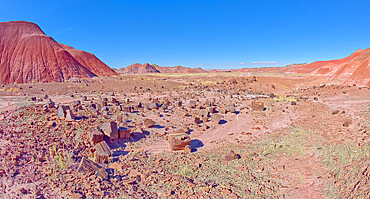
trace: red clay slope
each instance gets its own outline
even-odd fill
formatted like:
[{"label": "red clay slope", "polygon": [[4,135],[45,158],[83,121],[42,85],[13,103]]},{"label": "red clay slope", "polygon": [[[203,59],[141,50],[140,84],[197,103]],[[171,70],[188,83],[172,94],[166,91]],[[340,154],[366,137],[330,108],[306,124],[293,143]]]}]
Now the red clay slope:
[{"label": "red clay slope", "polygon": [[322,82],[328,81],[332,81],[341,82],[345,84],[357,84],[366,86],[370,86],[370,48],[363,50],[359,49],[348,57],[342,59],[327,61],[323,61],[313,62],[313,63],[291,68],[287,72],[304,73],[308,73],[312,76],[316,76],[321,78]]},{"label": "red clay slope", "polygon": [[46,36],[42,30],[35,23],[21,21],[15,22],[6,22],[0,23],[0,83],[16,83],[39,82],[50,82],[54,81],[61,82],[73,77],[87,78],[102,75],[117,75],[114,71],[93,55],[84,51],[80,51],[56,42],[53,38]]},{"label": "red clay slope", "polygon": [[357,56],[361,55],[363,50],[360,49],[358,50],[349,56],[348,57],[336,60],[324,61],[319,61],[304,65],[296,67],[294,67],[293,71],[299,73],[310,73],[322,67],[334,67],[340,64],[346,63],[347,62]]}]

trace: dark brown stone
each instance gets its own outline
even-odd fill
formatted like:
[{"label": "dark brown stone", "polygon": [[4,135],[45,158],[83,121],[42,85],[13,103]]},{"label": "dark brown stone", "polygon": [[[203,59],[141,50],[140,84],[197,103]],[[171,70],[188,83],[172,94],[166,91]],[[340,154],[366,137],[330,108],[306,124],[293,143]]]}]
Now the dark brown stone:
[{"label": "dark brown stone", "polygon": [[91,160],[87,159],[88,158],[83,157],[81,161],[77,170],[79,172],[83,172],[88,173],[95,172],[101,168],[101,166]]},{"label": "dark brown stone", "polygon": [[89,136],[90,142],[95,145],[96,144],[102,141],[103,141],[104,135],[101,130],[97,127],[95,128],[94,128],[90,131]]},{"label": "dark brown stone", "polygon": [[118,132],[119,130],[119,137],[125,139],[131,138],[130,137],[131,130],[125,127],[119,127]]},{"label": "dark brown stone", "polygon": [[198,124],[202,121],[201,120],[199,117],[195,117],[194,120],[195,123]]}]

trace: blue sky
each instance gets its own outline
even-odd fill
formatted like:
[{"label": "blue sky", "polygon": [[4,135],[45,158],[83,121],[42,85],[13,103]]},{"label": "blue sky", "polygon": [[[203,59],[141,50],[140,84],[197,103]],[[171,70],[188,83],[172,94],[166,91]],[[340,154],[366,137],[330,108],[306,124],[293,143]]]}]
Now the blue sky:
[{"label": "blue sky", "polygon": [[370,47],[370,1],[310,0],[280,0],[227,1],[189,0],[142,0],[119,1],[107,0],[103,1],[73,0],[58,1],[0,0],[0,22],[21,20],[37,23],[45,33],[53,37],[56,41],[94,54],[108,65],[114,68],[122,68],[134,63],[143,63],[147,62],[164,66],[171,66],[180,65],[190,67],[215,68],[235,68],[269,66],[282,66],[292,63],[307,63],[319,60],[327,60],[341,58],[347,56],[360,48],[364,49]]}]

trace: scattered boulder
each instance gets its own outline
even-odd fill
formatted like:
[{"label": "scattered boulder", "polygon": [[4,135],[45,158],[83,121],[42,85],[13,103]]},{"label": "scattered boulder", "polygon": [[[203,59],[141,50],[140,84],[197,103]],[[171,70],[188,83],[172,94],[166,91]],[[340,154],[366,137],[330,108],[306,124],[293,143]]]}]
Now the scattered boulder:
[{"label": "scattered boulder", "polygon": [[257,82],[257,79],[254,75],[251,81],[253,82]]},{"label": "scattered boulder", "polygon": [[214,124],[219,124],[219,122],[224,118],[219,114],[212,114],[211,118],[212,122],[216,123]]},{"label": "scattered boulder", "polygon": [[119,137],[125,139],[131,138],[130,137],[131,130],[125,127],[119,127],[118,132],[119,130]]},{"label": "scattered boulder", "polygon": [[236,154],[233,150],[229,150],[231,151],[225,156],[225,160],[228,161],[234,160],[235,159],[239,159],[240,157],[240,155]]},{"label": "scattered boulder", "polygon": [[90,131],[89,136],[90,142],[95,145],[96,144],[104,140],[103,137],[104,139],[104,135],[101,130],[97,127],[95,128],[94,128]]},{"label": "scattered boulder", "polygon": [[116,122],[112,122],[114,121],[110,122],[105,122],[101,127],[102,130],[105,135],[108,136],[111,140],[116,139],[120,138],[119,137],[118,130]]},{"label": "scattered boulder", "polygon": [[339,113],[339,110],[336,110],[332,112],[332,115],[335,115]]},{"label": "scattered boulder", "polygon": [[222,108],[220,111],[221,114],[226,114],[227,112],[226,108]]},{"label": "scattered boulder", "polygon": [[58,108],[58,117],[61,118],[69,120],[74,120],[75,118],[75,116],[69,106],[61,105]]},{"label": "scattered boulder", "polygon": [[175,106],[180,107],[182,106],[182,101],[176,101],[175,104]]},{"label": "scattered boulder", "polygon": [[47,107],[49,108],[53,108],[55,105],[55,103],[49,98],[48,102],[47,103]]},{"label": "scattered boulder", "polygon": [[225,108],[227,114],[227,112],[233,113],[236,113],[235,107],[233,106],[229,106]]},{"label": "scattered boulder", "polygon": [[260,111],[264,111],[265,110],[264,103],[262,102],[254,102],[256,101],[252,102],[252,110]]},{"label": "scattered boulder", "polygon": [[103,163],[108,162],[109,158],[112,154],[112,153],[109,147],[105,141],[100,141],[102,142],[97,143],[94,148],[96,150],[94,154],[94,158],[96,162],[101,163]]},{"label": "scattered boulder", "polygon": [[343,124],[344,127],[348,127],[352,124],[352,120],[346,120]]},{"label": "scattered boulder", "polygon": [[168,136],[168,140],[170,144],[170,148],[172,151],[183,150],[184,150],[186,146],[190,146],[191,140],[190,136],[188,134],[184,133],[179,133],[181,134],[171,134]]},{"label": "scattered boulder", "polygon": [[144,121],[144,125],[146,128],[150,128],[154,126],[155,124],[155,122],[151,119],[145,119]]},{"label": "scattered boulder", "polygon": [[63,118],[63,120],[66,116],[66,110],[69,109],[69,106],[60,105],[58,108],[58,116],[59,118]]},{"label": "scattered boulder", "polygon": [[75,120],[75,116],[72,111],[71,109],[67,109],[66,112],[66,114],[65,119],[68,120]]},{"label": "scattered boulder", "polygon": [[201,119],[203,122],[204,123],[208,122],[209,118],[210,117],[205,116],[207,117],[202,117],[202,119]]},{"label": "scattered boulder", "polygon": [[131,111],[131,107],[123,107],[123,111],[129,113],[131,113],[132,109]]},{"label": "scattered boulder", "polygon": [[198,124],[202,121],[201,120],[199,117],[195,117],[194,120],[195,123]]},{"label": "scattered boulder", "polygon": [[161,106],[157,103],[153,103],[149,105],[148,109],[151,110],[156,109],[157,111],[160,107]]},{"label": "scattered boulder", "polygon": [[216,112],[216,108],[214,107],[208,107],[207,109],[209,113],[215,113]]},{"label": "scattered boulder", "polygon": [[83,172],[88,174],[94,172],[94,173],[100,169],[101,168],[102,168],[101,166],[91,160],[87,159],[88,158],[83,157],[77,169],[78,172]]}]

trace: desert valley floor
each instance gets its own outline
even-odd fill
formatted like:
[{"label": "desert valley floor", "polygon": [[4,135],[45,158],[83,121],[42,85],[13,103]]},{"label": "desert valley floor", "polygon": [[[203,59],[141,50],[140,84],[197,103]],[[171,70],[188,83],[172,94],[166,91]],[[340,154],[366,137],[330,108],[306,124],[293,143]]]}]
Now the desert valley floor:
[{"label": "desert valley floor", "polygon": [[141,74],[81,79],[60,83],[3,84],[0,90],[0,195],[4,198],[370,198],[370,147],[369,142],[370,88],[357,85],[311,84],[307,77],[283,74],[254,74],[234,72],[213,73],[173,74]]}]

